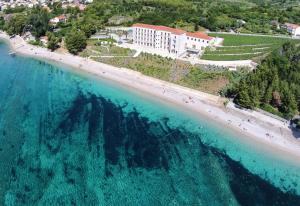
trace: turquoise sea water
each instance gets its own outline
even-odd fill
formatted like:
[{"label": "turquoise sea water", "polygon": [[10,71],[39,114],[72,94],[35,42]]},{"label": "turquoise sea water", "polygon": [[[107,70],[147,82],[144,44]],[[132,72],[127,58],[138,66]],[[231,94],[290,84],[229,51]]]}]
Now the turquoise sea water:
[{"label": "turquoise sea water", "polygon": [[7,46],[0,43],[0,205],[210,205],[300,205],[300,166],[276,156],[253,144],[244,142],[229,131],[204,119],[197,119],[175,107],[131,91],[118,85],[86,75],[71,73],[69,68],[62,68],[29,58],[9,56]]}]

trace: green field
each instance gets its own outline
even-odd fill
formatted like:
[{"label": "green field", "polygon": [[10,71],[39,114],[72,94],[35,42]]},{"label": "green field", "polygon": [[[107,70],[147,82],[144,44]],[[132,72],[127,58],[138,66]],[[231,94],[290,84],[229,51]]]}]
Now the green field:
[{"label": "green field", "polygon": [[286,38],[273,37],[265,36],[249,36],[243,35],[225,34],[221,34],[211,33],[208,35],[217,37],[224,38],[223,46],[222,47],[207,49],[201,59],[222,61],[235,60],[244,60],[251,59],[255,60],[267,54],[280,47],[284,43],[288,41],[297,41]]},{"label": "green field", "polygon": [[90,38],[87,42],[87,46],[85,50],[80,53],[79,55],[83,57],[95,57],[100,56],[98,57],[105,56],[112,56],[116,57],[120,56],[121,57],[126,56],[130,57],[134,55],[136,51],[125,48],[122,48],[117,46],[113,44],[114,42],[115,41],[108,39],[104,41],[109,42],[105,44],[103,44],[103,39],[102,41],[91,39]]}]

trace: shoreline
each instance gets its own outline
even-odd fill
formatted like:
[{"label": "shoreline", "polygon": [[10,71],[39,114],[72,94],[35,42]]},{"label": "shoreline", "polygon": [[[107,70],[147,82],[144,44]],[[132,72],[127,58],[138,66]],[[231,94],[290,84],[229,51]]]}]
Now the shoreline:
[{"label": "shoreline", "polygon": [[115,82],[120,85],[123,85],[136,91],[152,97],[156,97],[161,101],[172,104],[181,110],[187,112],[195,117],[199,116],[203,119],[207,117],[212,122],[218,124],[219,127],[226,127],[232,133],[240,134],[240,138],[245,139],[255,145],[263,146],[280,156],[280,154],[284,154],[285,158],[298,161],[299,166],[300,154],[300,141],[295,138],[287,123],[278,120],[255,111],[249,111],[238,109],[230,102],[226,108],[223,105],[224,99],[220,97],[198,91],[146,76],[138,72],[124,68],[120,68],[69,54],[62,54],[48,51],[47,49],[33,46],[28,44],[21,38],[17,36],[11,40],[5,33],[0,33],[0,38],[9,44],[10,49],[20,55],[28,56],[37,59],[42,60],[61,65],[65,65],[80,72],[86,73],[97,76],[99,78]]}]

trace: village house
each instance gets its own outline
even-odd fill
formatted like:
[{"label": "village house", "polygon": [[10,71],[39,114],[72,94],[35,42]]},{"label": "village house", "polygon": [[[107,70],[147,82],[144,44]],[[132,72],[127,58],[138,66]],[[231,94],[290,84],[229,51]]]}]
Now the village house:
[{"label": "village house", "polygon": [[32,33],[28,31],[23,34],[23,39],[26,41],[35,41],[35,37],[31,34]]},{"label": "village house", "polygon": [[214,38],[209,36],[202,32],[189,32],[179,29],[172,28],[164,26],[158,26],[138,23],[132,26],[133,36],[133,44],[142,48],[147,48],[161,52],[168,53],[177,57],[179,57],[187,53],[187,52],[198,53],[213,42]]},{"label": "village house", "polygon": [[51,19],[50,19],[49,23],[53,25],[55,25],[59,23],[65,23],[67,21],[67,17],[65,15],[62,15],[55,17]]},{"label": "village house", "polygon": [[300,37],[300,25],[288,23],[285,23],[284,26],[291,35],[296,37],[296,36]]},{"label": "village house", "polygon": [[86,5],[82,4],[76,4],[76,5],[79,9],[81,12],[85,10],[86,9]]},{"label": "village house", "polygon": [[43,36],[41,37],[40,38],[40,42],[41,42],[43,46],[47,46],[48,42],[48,37],[47,36]]},{"label": "village house", "polygon": [[278,29],[279,31],[280,27],[280,23],[276,20],[272,20],[271,22],[270,20],[270,25],[274,28]]},{"label": "village house", "polygon": [[82,4],[77,2],[75,3],[66,3],[62,4],[62,8],[65,9],[67,9],[69,7],[73,8],[78,7],[81,12],[85,10],[86,9],[86,5],[84,4]]},{"label": "village house", "polygon": [[5,11],[3,10],[7,9],[7,5],[3,4],[2,3],[1,1],[0,4],[0,11]]}]

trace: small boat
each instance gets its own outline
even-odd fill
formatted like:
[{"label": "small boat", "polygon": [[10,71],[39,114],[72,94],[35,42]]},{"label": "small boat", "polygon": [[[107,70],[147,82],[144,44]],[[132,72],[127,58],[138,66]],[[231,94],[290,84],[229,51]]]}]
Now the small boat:
[{"label": "small boat", "polygon": [[16,54],[16,52],[12,51],[8,53],[10,54],[8,55],[15,56]]}]

